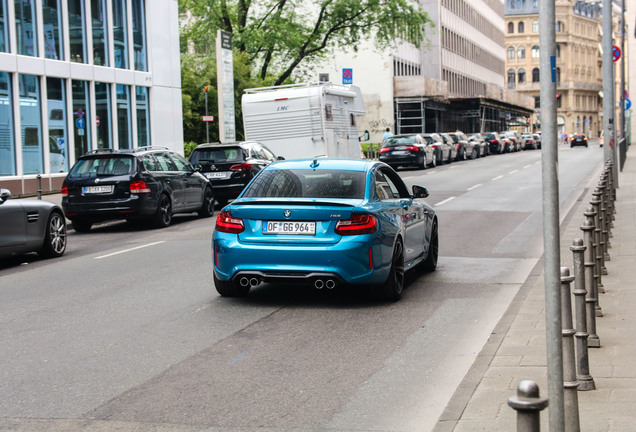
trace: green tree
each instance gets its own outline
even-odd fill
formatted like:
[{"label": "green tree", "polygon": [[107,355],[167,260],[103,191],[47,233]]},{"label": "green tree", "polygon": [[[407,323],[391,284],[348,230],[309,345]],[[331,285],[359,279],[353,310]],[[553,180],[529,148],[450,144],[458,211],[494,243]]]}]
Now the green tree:
[{"label": "green tree", "polygon": [[426,28],[433,25],[426,12],[420,10],[416,3],[409,0],[250,0],[180,0],[180,10],[188,16],[182,29],[183,40],[198,53],[213,52],[218,28],[232,33],[235,50],[246,55],[246,64],[252,68],[253,75],[263,80],[274,77],[273,85],[279,85],[289,80],[300,65],[308,67],[324,58],[335,49],[345,47],[355,49],[361,41],[373,40],[379,49],[392,46],[400,39],[418,46],[424,42]]}]

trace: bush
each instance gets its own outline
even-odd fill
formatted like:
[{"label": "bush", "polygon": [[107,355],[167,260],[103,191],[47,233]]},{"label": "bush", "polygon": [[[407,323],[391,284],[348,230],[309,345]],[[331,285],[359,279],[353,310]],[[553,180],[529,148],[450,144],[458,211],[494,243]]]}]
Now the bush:
[{"label": "bush", "polygon": [[195,142],[185,142],[184,145],[184,157],[188,160],[190,156],[193,151],[199,144]]},{"label": "bush", "polygon": [[361,147],[364,155],[366,159],[372,159],[377,157],[377,153],[380,147],[380,143],[361,143]]}]

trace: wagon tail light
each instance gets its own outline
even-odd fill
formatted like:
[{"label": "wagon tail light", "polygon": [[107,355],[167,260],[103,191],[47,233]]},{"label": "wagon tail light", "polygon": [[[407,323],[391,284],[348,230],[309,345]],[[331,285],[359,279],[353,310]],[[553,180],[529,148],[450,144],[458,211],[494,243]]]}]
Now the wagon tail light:
[{"label": "wagon tail light", "polygon": [[245,228],[244,227],[243,220],[232,216],[230,211],[222,211],[217,215],[216,226],[216,231],[228,233],[237,234],[243,232]]},{"label": "wagon tail light", "polygon": [[385,148],[381,148],[379,151],[379,153],[384,153],[390,151],[390,148],[388,147],[383,147]]},{"label": "wagon tail light", "polygon": [[415,151],[415,152],[419,151],[419,148],[415,146],[409,146],[405,148],[407,149],[405,150],[411,151]]},{"label": "wagon tail light", "polygon": [[241,164],[236,164],[230,167],[230,170],[233,171],[250,171],[252,167],[252,165],[248,163],[243,163]]},{"label": "wagon tail light", "polygon": [[375,216],[367,214],[359,214],[353,213],[351,218],[338,221],[335,228],[336,233],[344,236],[347,235],[358,235],[376,232],[378,228],[377,218]]},{"label": "wagon tail light", "polygon": [[140,180],[135,180],[137,181],[131,181],[129,188],[130,192],[130,193],[134,194],[145,193],[150,193],[151,191],[148,185],[144,181]]},{"label": "wagon tail light", "polygon": [[67,185],[63,185],[61,189],[61,195],[64,197],[68,197],[68,187]]}]

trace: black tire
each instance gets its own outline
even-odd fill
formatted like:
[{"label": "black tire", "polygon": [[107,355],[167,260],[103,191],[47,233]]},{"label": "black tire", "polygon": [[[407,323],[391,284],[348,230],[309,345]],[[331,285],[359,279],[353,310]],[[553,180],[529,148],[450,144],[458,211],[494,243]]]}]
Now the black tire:
[{"label": "black tire", "polygon": [[222,281],[217,278],[216,273],[213,276],[215,287],[217,291],[221,296],[228,297],[243,297],[247,295],[250,289],[250,286],[243,287],[230,281]]},{"label": "black tire", "polygon": [[471,152],[471,159],[473,159],[473,160],[479,157],[479,148],[474,146]]},{"label": "black tire", "polygon": [[421,161],[418,165],[418,168],[423,170],[427,168],[426,157],[426,155],[424,154]]},{"label": "black tire", "polygon": [[404,257],[402,240],[398,238],[395,244],[392,255],[390,272],[386,282],[380,286],[380,293],[383,298],[390,301],[396,301],[400,299],[403,292],[405,271],[404,268]]},{"label": "black tire", "polygon": [[72,220],[72,226],[75,231],[79,233],[86,233],[90,231],[92,226],[92,222],[80,219],[76,219]]},{"label": "black tire", "polygon": [[65,217],[59,211],[53,211],[49,217],[46,228],[43,246],[40,252],[44,257],[58,257],[63,255],[65,251],[67,243],[67,234]]},{"label": "black tire", "polygon": [[439,249],[438,229],[438,225],[437,220],[434,220],[431,232],[431,237],[429,247],[429,251],[426,259],[422,263],[422,267],[423,271],[428,272],[436,271],[435,270],[437,266]]},{"label": "black tire", "polygon": [[433,152],[433,156],[431,164],[432,167],[436,167],[437,165],[437,153],[435,152]]},{"label": "black tire", "polygon": [[163,228],[167,227],[171,224],[172,216],[172,205],[169,197],[165,194],[161,194],[159,198],[157,210],[155,215],[153,219],[153,225],[158,228]]},{"label": "black tire", "polygon": [[198,213],[199,217],[210,217],[213,215],[214,211],[215,199],[214,201],[212,190],[210,187],[206,187],[204,193],[202,206]]}]

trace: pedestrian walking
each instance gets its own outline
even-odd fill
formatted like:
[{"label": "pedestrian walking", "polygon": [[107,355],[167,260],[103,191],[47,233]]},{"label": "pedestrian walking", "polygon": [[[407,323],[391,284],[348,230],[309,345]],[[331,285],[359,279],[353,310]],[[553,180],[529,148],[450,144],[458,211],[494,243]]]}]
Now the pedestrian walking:
[{"label": "pedestrian walking", "polygon": [[392,136],[393,136],[393,133],[389,130],[391,129],[387,127],[383,136],[382,144],[384,144],[386,140],[387,139]]}]

